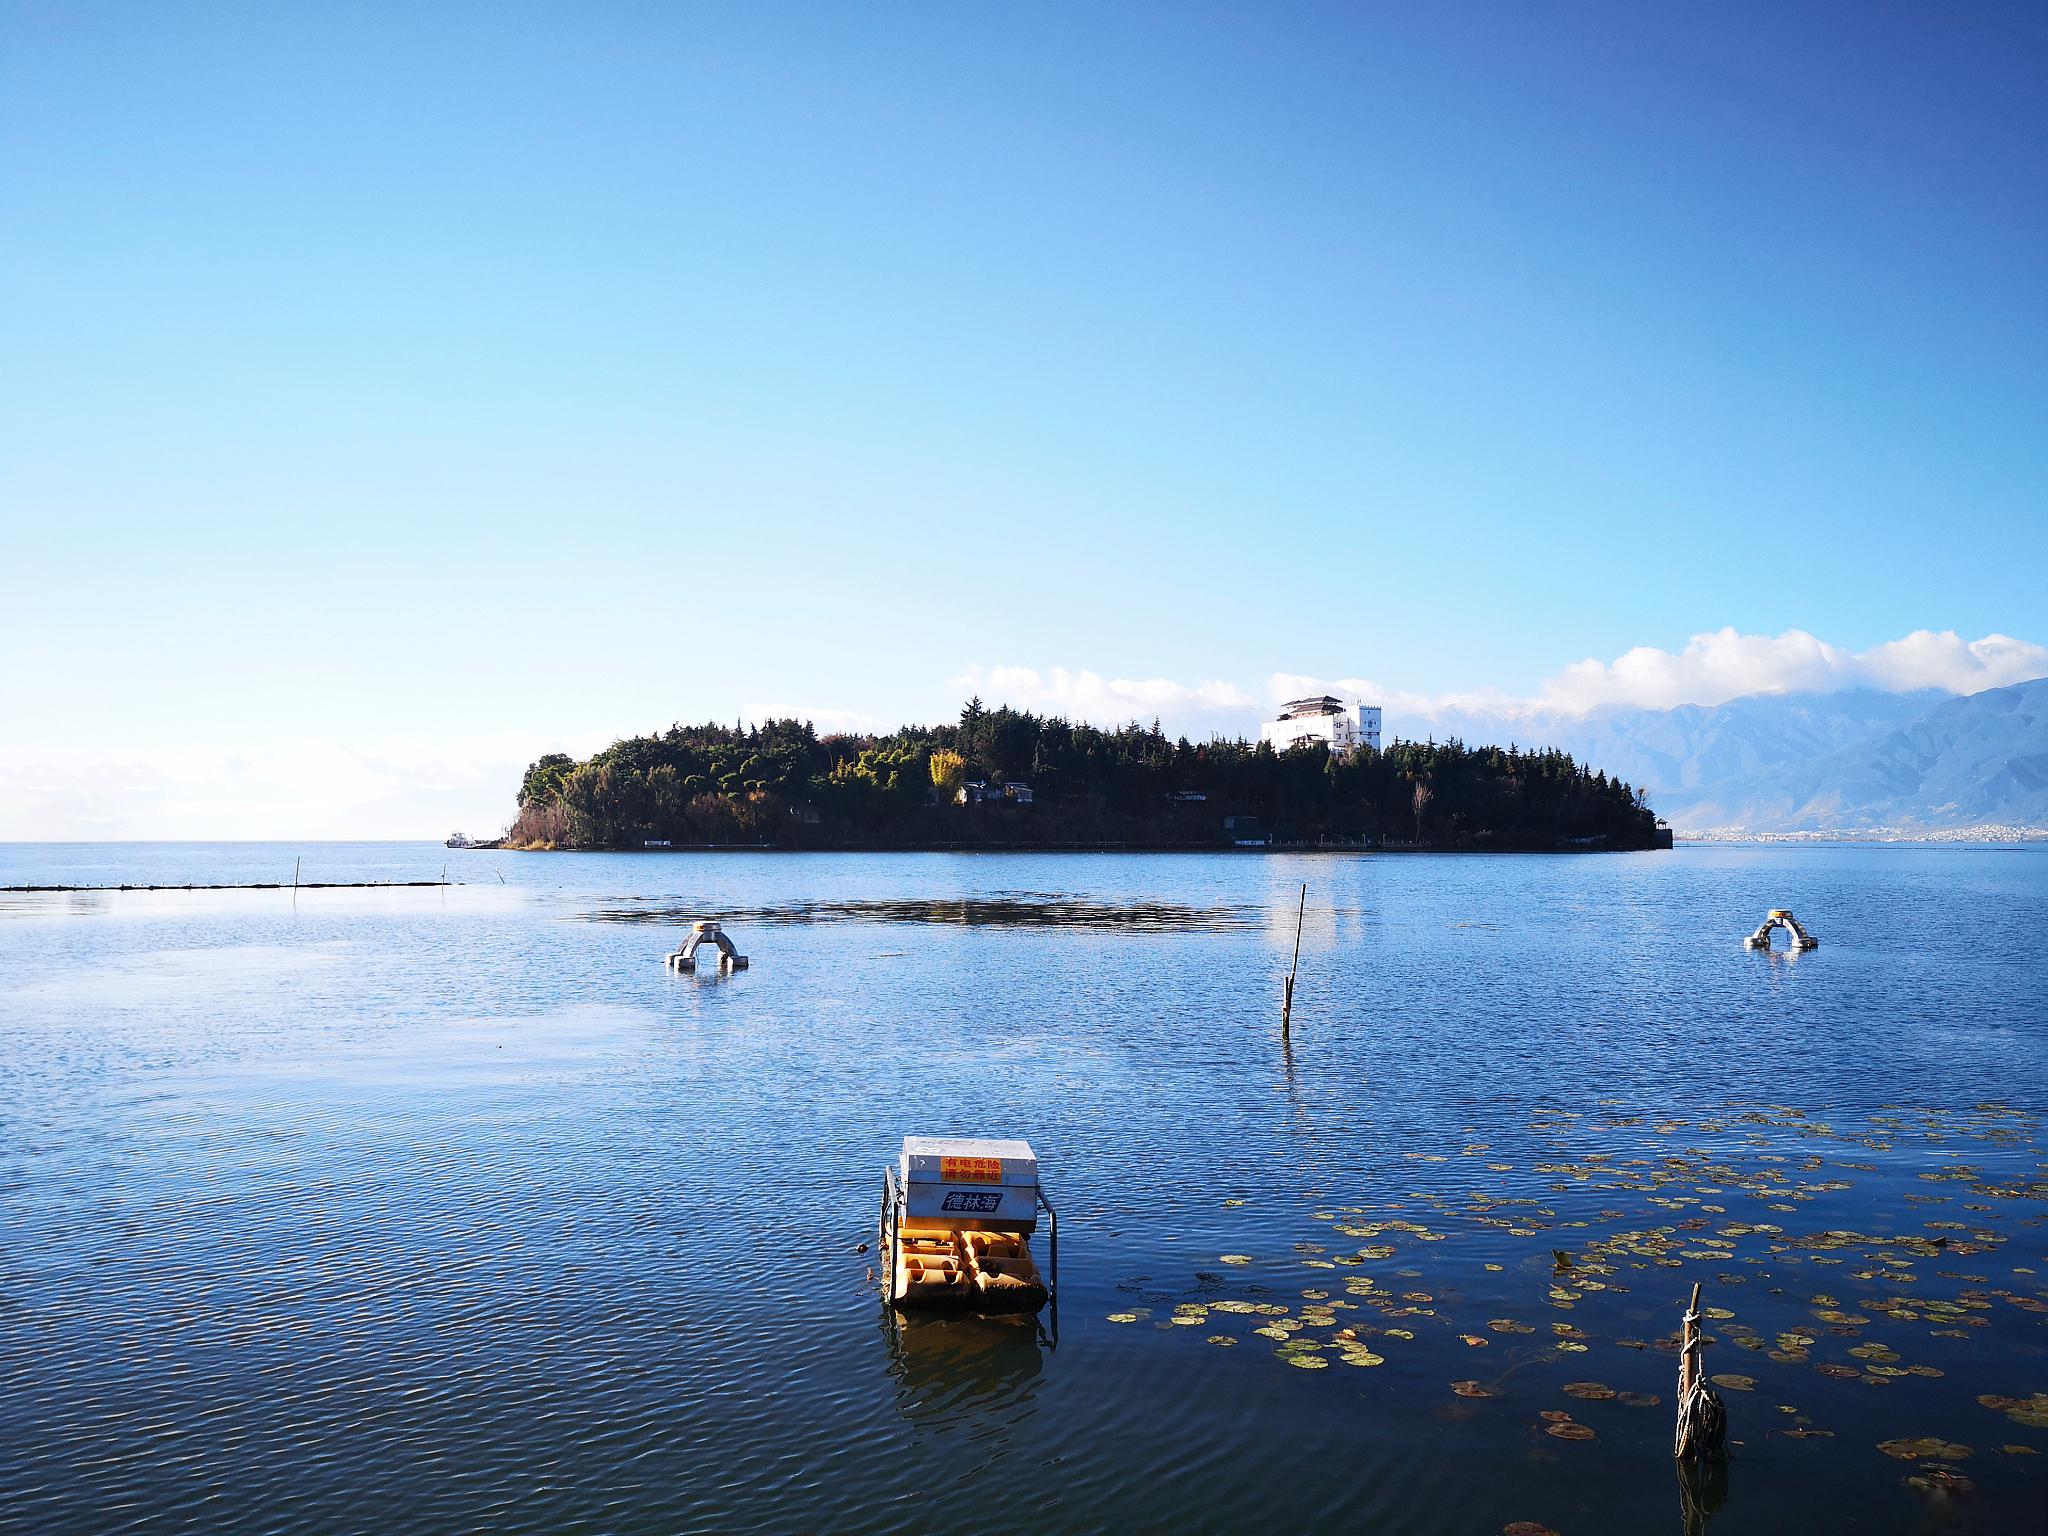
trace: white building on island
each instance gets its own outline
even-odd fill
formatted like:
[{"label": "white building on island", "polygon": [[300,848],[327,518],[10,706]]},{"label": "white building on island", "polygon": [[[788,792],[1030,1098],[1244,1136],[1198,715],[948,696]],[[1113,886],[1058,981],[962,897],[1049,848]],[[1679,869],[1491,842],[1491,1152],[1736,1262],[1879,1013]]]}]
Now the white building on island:
[{"label": "white building on island", "polygon": [[1261,725],[1261,742],[1270,744],[1276,753],[1283,753],[1295,744],[1306,741],[1323,741],[1334,754],[1346,754],[1365,748],[1380,750],[1382,709],[1357,703],[1348,705],[1336,697],[1326,696],[1288,701],[1277,718]]}]

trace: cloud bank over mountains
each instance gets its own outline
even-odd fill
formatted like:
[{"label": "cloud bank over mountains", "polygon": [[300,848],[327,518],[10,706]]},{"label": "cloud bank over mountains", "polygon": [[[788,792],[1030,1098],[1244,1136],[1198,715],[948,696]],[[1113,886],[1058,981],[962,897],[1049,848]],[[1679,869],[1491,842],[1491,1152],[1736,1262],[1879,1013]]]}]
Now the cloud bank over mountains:
[{"label": "cloud bank over mountains", "polygon": [[1797,628],[1775,636],[1745,635],[1730,627],[1693,636],[1680,651],[1638,646],[1609,662],[1590,658],[1563,667],[1527,699],[1496,691],[1436,694],[1409,692],[1369,678],[1276,673],[1267,678],[1259,697],[1226,680],[1108,679],[1094,672],[1012,666],[972,667],[952,682],[957,689],[999,703],[1101,724],[1160,717],[1191,731],[1227,728],[1226,720],[1300,696],[1328,691],[1383,704],[1391,717],[1424,724],[1446,717],[1489,717],[1505,721],[1586,715],[1610,705],[1661,711],[1687,705],[1711,706],[1754,694],[1824,694],[1856,688],[1903,694],[1930,690],[1962,696],[2048,676],[2048,647],[1996,633],[1968,642],[1952,631],[1920,630],[1859,652],[1833,645]]},{"label": "cloud bank over mountains", "polygon": [[1638,646],[1608,664],[1590,658],[1567,667],[1544,685],[1540,703],[1554,710],[1583,713],[1610,703],[1661,710],[1688,704],[1712,705],[1759,693],[1827,693],[1860,686],[1894,694],[1931,690],[1964,695],[2048,676],[2048,648],[1997,634],[1966,642],[1955,633],[1920,630],[1861,652],[1849,652],[1796,628],[1776,636],[1742,635],[1731,627],[1694,636],[1679,653]]}]

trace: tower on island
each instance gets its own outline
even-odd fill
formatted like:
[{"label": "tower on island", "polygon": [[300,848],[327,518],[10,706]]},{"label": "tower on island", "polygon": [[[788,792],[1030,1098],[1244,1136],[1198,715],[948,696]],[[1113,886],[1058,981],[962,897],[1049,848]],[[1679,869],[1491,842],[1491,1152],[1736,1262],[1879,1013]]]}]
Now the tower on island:
[{"label": "tower on island", "polygon": [[1335,754],[1348,754],[1363,748],[1380,750],[1382,708],[1355,703],[1349,705],[1334,696],[1325,696],[1287,701],[1278,717],[1261,725],[1261,740],[1280,753],[1299,742],[1320,740]]}]

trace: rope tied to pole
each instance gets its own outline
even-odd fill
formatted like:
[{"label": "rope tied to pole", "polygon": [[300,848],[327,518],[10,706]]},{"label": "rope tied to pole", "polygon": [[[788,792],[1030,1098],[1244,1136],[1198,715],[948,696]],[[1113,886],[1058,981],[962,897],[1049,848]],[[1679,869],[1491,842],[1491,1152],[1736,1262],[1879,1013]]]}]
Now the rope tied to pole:
[{"label": "rope tied to pole", "polygon": [[1717,1458],[1725,1455],[1727,1424],[1726,1407],[1707,1380],[1701,1357],[1704,1342],[1701,1327],[1700,1286],[1696,1284],[1682,1322],[1682,1335],[1674,1456],[1680,1459]]}]

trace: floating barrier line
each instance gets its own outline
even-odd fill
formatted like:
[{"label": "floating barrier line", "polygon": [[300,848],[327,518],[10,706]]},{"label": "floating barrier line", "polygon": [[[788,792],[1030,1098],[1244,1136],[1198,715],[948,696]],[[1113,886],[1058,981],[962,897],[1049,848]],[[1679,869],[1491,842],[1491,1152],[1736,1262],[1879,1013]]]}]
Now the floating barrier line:
[{"label": "floating barrier line", "polygon": [[427,888],[448,887],[462,883],[443,880],[336,882],[315,881],[307,882],[189,883],[98,885],[13,885],[0,887],[0,893],[162,892],[173,891],[367,889]]}]

